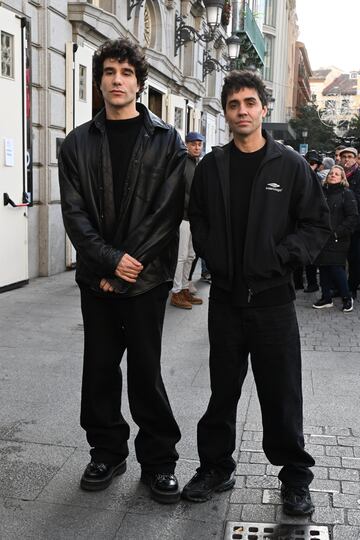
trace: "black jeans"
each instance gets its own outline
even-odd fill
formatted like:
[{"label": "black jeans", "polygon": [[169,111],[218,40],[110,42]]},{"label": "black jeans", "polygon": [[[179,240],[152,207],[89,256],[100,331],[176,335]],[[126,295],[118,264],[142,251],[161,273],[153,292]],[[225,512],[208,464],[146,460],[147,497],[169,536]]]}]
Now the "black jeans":
[{"label": "black jeans", "polygon": [[307,286],[310,287],[316,287],[318,286],[317,279],[317,266],[313,265],[307,265],[306,267],[305,265],[305,270],[307,282]]},{"label": "black jeans", "polygon": [[328,301],[332,301],[332,294],[334,286],[335,285],[340,294],[343,299],[351,296],[348,285],[346,273],[344,267],[340,265],[330,265],[326,266],[320,266],[320,279],[322,294],[322,298]]},{"label": "black jeans", "polygon": [[360,231],[355,231],[351,237],[351,241],[350,246],[348,253],[348,269],[349,273],[348,280],[349,288],[354,294],[356,297],[356,292],[360,284]]},{"label": "black jeans", "polygon": [[135,297],[124,299],[98,297],[85,289],[81,289],[81,306],[83,315],[85,340],[81,408],[81,425],[85,431],[91,448],[90,454],[94,460],[115,464],[120,462],[128,456],[129,427],[121,412],[122,375],[120,365],[125,349],[127,349],[127,366],[128,398],[132,416],[139,428],[135,441],[135,446],[137,458],[143,470],[157,472],[173,472],[178,456],[174,446],[180,440],[180,431],[172,413],[162,379],[160,364],[162,331],[166,301],[168,294],[168,284],[163,284],[146,293]]},{"label": "black jeans", "polygon": [[291,485],[309,485],[314,476],[308,467],[314,466],[314,460],[304,449],[302,402],[301,363],[299,333],[295,310],[292,303],[274,307],[252,308],[239,308],[210,299],[209,312],[210,364],[211,396],[207,411],[198,424],[198,450],[202,469],[214,468],[226,472],[234,471],[236,465],[232,457],[235,446],[236,412],[243,382],[247,373],[249,352],[261,408],[263,425],[263,446],[265,454],[272,464],[283,466],[278,476],[283,483]]}]

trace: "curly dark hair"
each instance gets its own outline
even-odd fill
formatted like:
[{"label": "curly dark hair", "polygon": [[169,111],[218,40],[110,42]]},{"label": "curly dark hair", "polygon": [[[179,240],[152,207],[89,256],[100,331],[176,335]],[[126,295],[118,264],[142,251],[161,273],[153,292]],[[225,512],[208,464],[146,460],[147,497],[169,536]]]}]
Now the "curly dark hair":
[{"label": "curly dark hair", "polygon": [[97,88],[100,92],[101,81],[103,73],[103,64],[106,58],[112,58],[116,59],[120,62],[126,61],[135,68],[135,72],[139,88],[137,95],[137,98],[144,89],[145,84],[148,74],[148,64],[142,51],[138,46],[126,38],[121,38],[114,40],[108,40],[101,45],[94,54],[93,59],[93,76]]},{"label": "curly dark hair", "polygon": [[228,96],[244,88],[254,88],[257,92],[263,107],[268,105],[269,95],[263,82],[259,76],[250,71],[242,70],[243,71],[233,70],[225,78],[221,95],[221,101],[224,112],[226,112],[226,107]]}]

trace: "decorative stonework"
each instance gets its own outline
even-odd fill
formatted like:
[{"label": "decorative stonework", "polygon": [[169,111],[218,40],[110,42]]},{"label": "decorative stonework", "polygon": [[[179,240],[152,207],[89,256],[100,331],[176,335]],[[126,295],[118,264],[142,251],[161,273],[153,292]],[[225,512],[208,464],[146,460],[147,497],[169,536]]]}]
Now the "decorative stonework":
[{"label": "decorative stonework", "polygon": [[144,10],[144,40],[147,47],[150,47],[151,43],[151,39],[152,25],[151,16],[148,4],[146,2]]},{"label": "decorative stonework", "polygon": [[14,40],[13,36],[5,32],[1,32],[1,76],[10,78],[14,78]]},{"label": "decorative stonework", "polygon": [[165,7],[170,10],[170,9],[174,9],[175,7],[175,0],[164,0]]}]

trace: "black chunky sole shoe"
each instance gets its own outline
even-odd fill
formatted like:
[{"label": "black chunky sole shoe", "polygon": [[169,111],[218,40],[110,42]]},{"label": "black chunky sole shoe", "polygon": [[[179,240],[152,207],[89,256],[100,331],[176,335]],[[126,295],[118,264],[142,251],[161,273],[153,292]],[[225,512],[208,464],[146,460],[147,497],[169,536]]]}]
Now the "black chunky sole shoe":
[{"label": "black chunky sole shoe", "polygon": [[114,477],[123,474],[127,469],[126,460],[116,465],[105,464],[92,461],[87,465],[80,482],[81,489],[88,491],[99,491],[107,488],[111,484]]},{"label": "black chunky sole shoe", "polygon": [[150,492],[153,499],[158,502],[164,504],[172,504],[177,503],[180,499],[180,492],[177,479],[174,474],[168,473],[157,473],[145,472],[143,471],[141,475],[141,481],[150,488]]}]

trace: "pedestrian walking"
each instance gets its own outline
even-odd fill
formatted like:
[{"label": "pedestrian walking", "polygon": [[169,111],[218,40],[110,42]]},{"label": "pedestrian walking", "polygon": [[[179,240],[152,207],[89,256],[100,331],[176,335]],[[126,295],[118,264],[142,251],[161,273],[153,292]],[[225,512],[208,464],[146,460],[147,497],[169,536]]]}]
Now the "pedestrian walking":
[{"label": "pedestrian walking", "polygon": [[[353,299],[356,299],[357,295],[357,291],[360,284],[360,224],[359,222],[351,237],[350,245],[348,253],[348,280],[349,286]],[[358,151],[352,147],[347,147],[347,148],[340,150],[340,156],[341,164],[344,168],[349,187],[354,193],[357,201],[359,213],[360,211],[360,167],[357,162]]]},{"label": "pedestrian walking", "polygon": [[350,244],[350,238],[359,221],[357,202],[354,194],[349,188],[344,169],[338,165],[334,165],[325,179],[324,192],[330,211],[330,218],[332,233],[327,243],[317,259],[317,264],[320,268],[321,298],[313,304],[314,308],[319,309],[333,307],[332,294],[335,285],[342,299],[342,311],[346,313],[353,310],[353,300],[348,285],[345,267],[347,254]]},{"label": "pedestrian walking", "polygon": [[178,228],[183,215],[184,193],[183,177],[186,149],[175,129],[162,121],[136,100],[143,90],[149,67],[141,50],[125,38],[106,42],[94,53],[94,80],[106,106],[90,121],[78,127],[67,136],[61,148],[59,164],[62,211],[66,230],[77,252],[76,278],[81,294],[81,305],[84,327],[84,356],[81,407],[81,425],[86,432],[92,458],[81,477],[81,489],[95,491],[108,487],[115,476],[125,472],[128,452],[129,426],[121,411],[122,375],[119,363],[126,349],[127,356],[128,397],[132,416],[139,428],[135,441],[136,456],[141,468],[141,480],[149,486],[153,498],[162,503],[173,503],[179,499],[179,488],[174,472],[178,454],[175,447],[180,438],[179,428],[173,416],[161,376],[160,359],[164,311],[176,264],[178,244]]},{"label": "pedestrian walking", "polygon": [[207,410],[198,425],[197,439],[200,465],[195,475],[183,489],[182,496],[190,501],[201,502],[210,498],[214,492],[231,489],[235,483],[234,473],[236,464],[232,456],[235,447],[237,406],[248,367],[248,355],[250,355],[263,417],[263,445],[265,453],[272,464],[282,466],[280,473],[284,510],[290,514],[306,515],[314,511],[308,487],[313,477],[310,468],[315,462],[304,448],[302,405],[300,340],[293,302],[295,295],[292,284],[292,270],[296,265],[312,263],[330,235],[328,209],[319,183],[303,158],[276,141],[261,127],[267,112],[267,94],[263,82],[254,73],[233,71],[225,79],[221,98],[226,120],[235,139],[223,147],[216,147],[206,155],[196,169],[190,200],[189,213],[195,251],[205,259],[212,276],[209,305],[209,326],[211,397]]},{"label": "pedestrian walking", "polygon": [[185,195],[184,216],[180,226],[178,260],[174,278],[172,293],[170,302],[172,306],[183,309],[192,309],[192,305],[200,305],[203,303],[202,299],[195,294],[194,286],[190,281],[189,277],[191,272],[192,264],[195,259],[195,253],[193,247],[189,221],[188,216],[188,206],[191,187],[196,166],[202,153],[203,148],[204,136],[198,132],[190,132],[186,135],[185,140],[188,152],[184,173],[185,187]]}]

